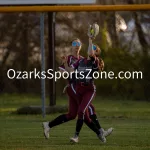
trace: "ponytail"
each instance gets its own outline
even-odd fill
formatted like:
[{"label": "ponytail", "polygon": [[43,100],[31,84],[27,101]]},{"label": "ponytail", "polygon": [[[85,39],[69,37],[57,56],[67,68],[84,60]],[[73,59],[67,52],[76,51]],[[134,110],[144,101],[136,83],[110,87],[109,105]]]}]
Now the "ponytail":
[{"label": "ponytail", "polygon": [[98,66],[100,71],[103,71],[104,69],[104,62],[100,57],[99,59],[99,65]]}]

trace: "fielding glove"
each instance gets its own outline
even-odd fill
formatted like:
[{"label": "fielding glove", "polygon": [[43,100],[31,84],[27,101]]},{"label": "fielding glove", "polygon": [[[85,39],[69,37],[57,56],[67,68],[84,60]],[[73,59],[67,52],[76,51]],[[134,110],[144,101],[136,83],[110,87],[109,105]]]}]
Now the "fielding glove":
[{"label": "fielding glove", "polygon": [[99,25],[96,23],[92,24],[94,25],[89,25],[88,32],[88,34],[87,34],[89,38],[95,39],[96,37],[99,33]]}]

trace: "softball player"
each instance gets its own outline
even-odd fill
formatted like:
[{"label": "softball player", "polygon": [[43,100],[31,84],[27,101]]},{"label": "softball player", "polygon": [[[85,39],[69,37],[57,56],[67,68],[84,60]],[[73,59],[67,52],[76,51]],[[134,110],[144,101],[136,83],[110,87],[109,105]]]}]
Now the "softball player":
[{"label": "softball player", "polygon": [[[74,79],[69,78],[68,80],[68,84],[65,90],[66,90],[67,96],[68,94],[69,103],[69,107],[68,112],[67,114],[63,114],[59,116],[53,120],[49,122],[43,122],[44,134],[47,139],[49,138],[49,132],[52,127],[56,126],[71,120],[75,119],[77,114],[78,106],[78,102],[76,98],[74,86],[73,81],[74,83]],[[67,58],[67,66],[69,66],[74,63],[81,58],[83,58],[79,55],[81,48],[81,41],[78,39],[74,39],[72,42],[72,55],[69,55]],[[63,63],[59,68],[61,72],[66,71],[67,67],[66,69]]]},{"label": "softball player", "polygon": [[[76,92],[80,97],[80,104],[78,108],[78,119],[76,123],[76,129],[74,137],[73,136],[70,140],[73,142],[77,143],[78,141],[79,134],[84,122],[95,132],[101,141],[105,143],[106,142],[106,138],[105,137],[109,135],[113,130],[113,128],[109,128],[106,133],[101,127],[98,128],[89,116],[88,109],[96,93],[96,88],[94,84],[93,75],[94,71],[96,71],[100,70],[100,64],[99,59],[95,56],[98,56],[100,52],[100,48],[98,46],[94,46],[92,43],[92,39],[90,37],[89,39],[89,45],[88,58],[83,58],[79,60],[74,64],[73,63],[72,68],[78,72],[79,76],[76,80],[77,84],[76,85]],[[86,68],[91,69],[91,72],[89,73]],[[87,76],[88,72],[89,74],[88,79]],[[81,72],[83,73],[81,77]],[[84,79],[83,77],[84,74]]]},{"label": "softball player", "polygon": [[[59,125],[65,122],[67,122],[76,118],[78,110],[79,102],[80,104],[79,100],[80,98],[76,96],[75,85],[75,77],[71,78],[69,78],[68,81],[69,83],[67,87],[66,86],[66,90],[69,100],[69,107],[68,112],[67,114],[63,114],[59,116],[50,122],[43,122],[44,132],[44,134],[46,138],[49,138],[49,132],[52,127]],[[81,47],[81,41],[78,39],[76,39],[72,41],[72,55],[69,55],[67,58],[67,65],[65,68],[64,64],[59,67],[60,70],[65,71],[67,70],[67,68],[79,60],[83,58],[83,57],[79,55],[79,54]],[[98,128],[101,128],[99,122],[98,122],[94,107],[92,104],[90,105],[89,106],[89,113],[90,117],[96,124]],[[105,133],[107,133],[106,130]]]}]

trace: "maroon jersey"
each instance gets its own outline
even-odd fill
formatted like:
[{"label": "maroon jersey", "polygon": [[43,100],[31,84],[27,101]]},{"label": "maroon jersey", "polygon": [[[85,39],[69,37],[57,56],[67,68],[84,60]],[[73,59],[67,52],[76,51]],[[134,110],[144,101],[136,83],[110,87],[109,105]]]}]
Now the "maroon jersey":
[{"label": "maroon jersey", "polygon": [[77,70],[78,74],[77,79],[76,78],[77,82],[89,83],[93,82],[93,74],[94,72],[99,70],[99,60],[97,58],[91,57],[92,58],[88,60],[87,58],[83,58],[79,60],[71,66],[76,70]]},{"label": "maroon jersey", "polygon": [[[69,55],[67,58],[67,65],[70,67],[74,64],[79,60],[83,58],[82,56],[78,56],[80,57],[78,58],[72,55]],[[68,80],[70,84],[74,82],[75,80],[75,76],[76,75],[72,74],[72,77],[68,79]],[[64,71],[65,71],[65,67],[66,66],[62,65],[58,68],[60,69]]]},{"label": "maroon jersey", "polygon": [[78,56],[80,57],[78,58],[72,55],[69,55],[67,61],[67,63],[69,67],[75,63],[79,60],[83,58],[82,56]]}]

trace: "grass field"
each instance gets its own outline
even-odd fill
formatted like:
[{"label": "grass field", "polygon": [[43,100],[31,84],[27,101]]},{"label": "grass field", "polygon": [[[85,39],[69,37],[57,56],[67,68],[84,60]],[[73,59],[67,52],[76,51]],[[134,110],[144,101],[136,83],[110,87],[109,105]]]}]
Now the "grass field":
[{"label": "grass field", "polygon": [[[106,128],[110,127],[114,127],[114,131],[112,135],[107,138],[107,143],[103,144],[96,136],[95,134],[84,125],[80,135],[80,143],[73,145],[69,143],[69,138],[74,134],[75,126],[75,120],[69,122],[53,128],[50,133],[50,139],[46,140],[43,135],[43,131],[41,125],[43,121],[52,119],[59,115],[59,114],[48,115],[43,119],[41,115],[19,115],[11,114],[11,111],[15,111],[19,107],[25,105],[39,105],[41,102],[40,97],[28,95],[9,95],[5,94],[0,96],[0,150],[6,149],[21,150],[34,150],[38,149],[49,150],[96,150],[150,150],[150,103],[146,102],[127,101],[117,100],[103,99],[98,98],[92,103],[95,105],[98,117],[101,123],[102,127]],[[68,102],[64,99],[59,99],[58,104],[65,104]]]}]

